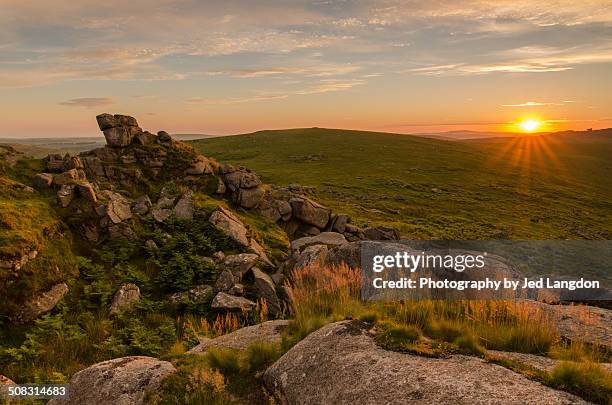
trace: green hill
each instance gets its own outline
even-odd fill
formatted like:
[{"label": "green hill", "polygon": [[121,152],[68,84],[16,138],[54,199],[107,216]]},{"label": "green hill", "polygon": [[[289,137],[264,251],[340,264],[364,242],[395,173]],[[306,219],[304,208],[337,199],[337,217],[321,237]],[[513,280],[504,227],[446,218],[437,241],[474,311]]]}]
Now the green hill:
[{"label": "green hill", "polygon": [[250,134],[199,140],[191,142],[205,154],[227,162],[242,164],[255,170],[265,181],[281,185],[292,183],[315,187],[317,198],[336,210],[349,213],[357,224],[388,224],[398,227],[404,235],[415,238],[480,239],[508,238],[513,239],[609,239],[612,233],[612,161],[612,135],[605,131],[559,133],[548,135],[449,142],[435,139],[394,134],[344,130],[311,128],[257,132]]}]

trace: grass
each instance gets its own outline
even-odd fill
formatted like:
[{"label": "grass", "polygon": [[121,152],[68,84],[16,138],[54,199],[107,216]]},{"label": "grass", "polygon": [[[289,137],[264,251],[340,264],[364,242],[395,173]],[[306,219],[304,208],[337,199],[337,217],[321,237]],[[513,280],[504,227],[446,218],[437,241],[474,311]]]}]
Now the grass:
[{"label": "grass", "polygon": [[392,134],[315,128],[272,131],[262,131],[250,134],[193,141],[193,145],[205,154],[226,162],[244,165],[253,169],[267,182],[282,185],[293,183],[316,187],[316,198],[336,211],[348,213],[358,225],[386,224],[398,227],[402,234],[417,239],[610,239],[611,225],[612,178],[609,174],[611,168],[608,156],[612,155],[612,139],[608,136],[583,136],[570,134],[544,137],[509,138],[453,142]]},{"label": "grass", "polygon": [[332,267],[311,266],[292,272],[291,281],[284,286],[295,301],[295,318],[283,332],[283,351],[287,350],[313,331],[330,322],[356,318],[369,323],[377,330],[377,343],[386,349],[434,357],[445,357],[452,354],[459,353],[483,357],[487,349],[527,353],[585,361],[581,363],[562,363],[548,374],[518,363],[501,359],[491,360],[553,387],[565,390],[597,403],[609,403],[611,375],[594,362],[596,349],[577,343],[567,344],[561,341],[555,326],[541,310],[531,305],[498,301],[438,301],[364,302],[359,299],[360,273],[346,266]]}]

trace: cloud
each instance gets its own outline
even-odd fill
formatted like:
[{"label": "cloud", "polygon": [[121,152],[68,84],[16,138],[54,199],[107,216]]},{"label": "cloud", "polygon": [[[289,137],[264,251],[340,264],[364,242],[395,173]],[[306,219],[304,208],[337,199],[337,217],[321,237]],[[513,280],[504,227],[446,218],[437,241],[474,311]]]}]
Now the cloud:
[{"label": "cloud", "polygon": [[503,104],[500,106],[505,107],[524,107],[543,106],[549,106],[554,105],[556,106],[563,105],[562,103],[546,102],[540,102],[528,101],[523,103],[517,104]]},{"label": "cloud", "polygon": [[100,98],[92,97],[89,98],[77,98],[68,100],[58,103],[58,104],[66,106],[75,107],[80,107],[92,109],[95,108],[110,105],[115,103],[111,98],[105,97]]}]

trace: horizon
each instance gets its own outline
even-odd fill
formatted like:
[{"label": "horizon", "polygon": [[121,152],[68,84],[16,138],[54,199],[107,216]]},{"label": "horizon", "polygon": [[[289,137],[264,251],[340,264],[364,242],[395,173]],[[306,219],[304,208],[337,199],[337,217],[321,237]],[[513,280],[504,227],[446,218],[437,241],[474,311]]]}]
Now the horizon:
[{"label": "horizon", "polygon": [[409,134],[460,130],[493,132],[585,130],[612,127],[612,46],[612,5],[603,0],[576,2],[561,0],[552,8],[545,1],[460,1],[418,4],[392,0],[297,1],[291,4],[269,0],[252,9],[242,0],[223,3],[157,0],[155,4],[139,0],[126,4],[112,0],[101,5],[91,0],[76,3],[65,0],[56,1],[52,9],[40,2],[8,0],[0,14],[4,34],[0,39],[0,93],[5,117],[0,137],[80,136],[97,131],[92,115],[101,110],[125,112],[138,118],[143,128],[176,132],[227,135],[266,129],[326,127]]}]

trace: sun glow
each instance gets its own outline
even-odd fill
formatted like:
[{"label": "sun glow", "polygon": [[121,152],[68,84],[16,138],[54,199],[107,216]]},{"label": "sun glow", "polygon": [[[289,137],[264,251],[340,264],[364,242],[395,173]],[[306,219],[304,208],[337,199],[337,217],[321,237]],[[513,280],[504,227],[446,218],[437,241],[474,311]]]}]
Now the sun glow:
[{"label": "sun glow", "polygon": [[540,121],[533,119],[526,119],[518,123],[518,126],[525,132],[533,132],[539,128],[542,124]]}]

